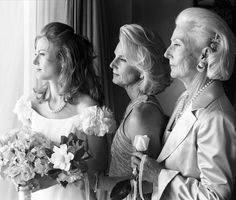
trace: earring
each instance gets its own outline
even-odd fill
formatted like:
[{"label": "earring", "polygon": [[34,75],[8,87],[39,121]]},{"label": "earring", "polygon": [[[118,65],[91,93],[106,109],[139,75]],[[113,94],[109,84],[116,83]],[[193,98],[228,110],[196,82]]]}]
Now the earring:
[{"label": "earring", "polygon": [[206,63],[202,61],[201,60],[197,66],[197,69],[200,73],[204,72],[206,67]]},{"label": "earring", "polygon": [[142,74],[140,74],[140,79],[144,79],[144,75]]}]

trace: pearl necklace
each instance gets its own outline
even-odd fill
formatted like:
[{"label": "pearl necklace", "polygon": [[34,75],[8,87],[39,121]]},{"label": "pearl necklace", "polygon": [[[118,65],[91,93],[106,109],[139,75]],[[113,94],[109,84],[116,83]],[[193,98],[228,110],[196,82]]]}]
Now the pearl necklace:
[{"label": "pearl necklace", "polygon": [[48,102],[48,107],[50,112],[53,113],[57,113],[63,110],[67,104],[68,103],[63,100],[62,104],[58,105],[60,106],[54,109],[51,108],[49,101]]},{"label": "pearl necklace", "polygon": [[176,123],[177,121],[182,115],[188,106],[194,101],[195,101],[198,96],[214,81],[212,80],[210,80],[210,81],[206,83],[203,87],[199,89],[193,97],[185,104],[186,99],[187,101],[188,94],[185,94],[181,103],[180,104],[176,113],[175,122]]}]

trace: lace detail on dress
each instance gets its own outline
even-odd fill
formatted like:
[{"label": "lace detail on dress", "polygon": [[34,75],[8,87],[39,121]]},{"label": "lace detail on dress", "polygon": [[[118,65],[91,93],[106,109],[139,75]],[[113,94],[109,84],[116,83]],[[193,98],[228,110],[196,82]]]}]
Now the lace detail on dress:
[{"label": "lace detail on dress", "polygon": [[116,129],[116,123],[112,112],[107,108],[105,106],[101,107],[95,106],[90,106],[92,107],[85,108],[83,112],[80,114],[80,118],[81,120],[77,122],[76,127],[79,131],[83,131],[85,134],[90,135],[103,136],[107,133],[114,133]]},{"label": "lace detail on dress", "polygon": [[[101,107],[95,106],[90,106],[92,107],[87,107],[82,110],[82,112],[72,117],[67,118],[63,119],[59,119],[61,121],[63,121],[65,125],[69,121],[73,120],[74,128],[75,129],[88,135],[104,136],[107,133],[115,133],[116,128],[116,124],[113,113],[107,108],[105,106]],[[32,104],[28,97],[22,96],[17,102],[13,111],[17,116],[19,120],[24,124],[22,125],[31,126],[31,122],[32,116],[33,114],[39,116],[41,116],[40,119],[46,121],[57,122],[58,120],[58,119],[49,119],[44,117],[37,113],[32,109]]]},{"label": "lace detail on dress", "polygon": [[32,113],[33,109],[32,111],[32,107],[31,100],[30,102],[26,96],[22,96],[16,103],[16,104],[13,111],[17,116],[19,120],[24,124],[22,125],[30,126]]}]

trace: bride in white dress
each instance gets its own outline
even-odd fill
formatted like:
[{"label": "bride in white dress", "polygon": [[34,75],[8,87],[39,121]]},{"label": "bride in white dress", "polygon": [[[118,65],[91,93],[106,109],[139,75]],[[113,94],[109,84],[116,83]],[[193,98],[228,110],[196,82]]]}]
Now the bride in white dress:
[{"label": "bride in white dress", "polygon": [[[88,143],[89,151],[92,157],[88,162],[89,173],[93,173],[106,169],[107,165],[107,146],[105,134],[114,132],[115,126],[115,122],[112,113],[104,107],[101,107],[102,101],[102,94],[99,82],[95,74],[93,67],[93,61],[94,55],[92,45],[89,41],[81,36],[74,34],[74,30],[69,26],[58,22],[54,22],[47,25],[43,28],[40,35],[36,37],[35,44],[35,55],[34,64],[36,68],[36,77],[47,82],[41,89],[36,91],[35,97],[28,98],[22,97],[17,103],[14,110],[24,125],[29,126],[35,131],[43,133],[53,140],[59,142],[61,135],[67,136],[70,132],[83,131],[83,136]],[[35,188],[32,194],[32,200],[81,200],[86,199],[84,181],[77,181],[68,185],[64,188],[48,176],[45,176],[39,179],[31,181]],[[91,189],[90,194],[90,200],[94,197]]]}]

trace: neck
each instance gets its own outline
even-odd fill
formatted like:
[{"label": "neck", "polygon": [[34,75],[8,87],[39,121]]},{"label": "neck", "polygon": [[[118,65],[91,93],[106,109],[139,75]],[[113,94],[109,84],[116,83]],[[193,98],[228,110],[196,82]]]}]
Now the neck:
[{"label": "neck", "polygon": [[136,87],[132,86],[134,87],[130,86],[128,87],[125,88],[125,89],[128,95],[131,100],[132,101],[143,95],[142,91],[141,93],[138,87]]},{"label": "neck", "polygon": [[209,80],[206,76],[206,74],[201,73],[197,73],[192,79],[191,77],[191,81],[185,81],[184,84],[186,89],[189,96],[187,97],[190,99],[194,96],[196,92],[200,90]]},{"label": "neck", "polygon": [[61,96],[59,90],[60,92],[60,88],[59,85],[55,82],[51,81],[49,82],[50,90],[50,101],[55,103],[57,102],[61,102],[61,101],[63,97]]}]

